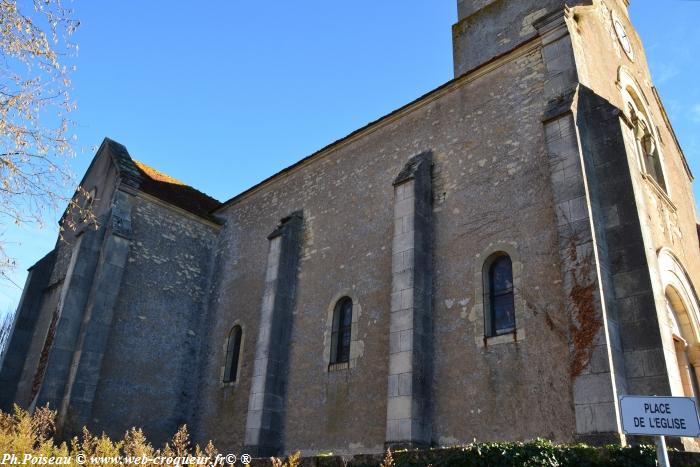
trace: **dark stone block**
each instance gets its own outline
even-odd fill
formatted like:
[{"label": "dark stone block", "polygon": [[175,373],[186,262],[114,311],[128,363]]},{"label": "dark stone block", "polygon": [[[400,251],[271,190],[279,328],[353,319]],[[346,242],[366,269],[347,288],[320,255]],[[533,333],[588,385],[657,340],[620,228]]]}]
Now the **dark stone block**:
[{"label": "dark stone block", "polygon": [[628,378],[628,388],[631,394],[649,394],[661,396],[671,396],[671,389],[669,384],[668,375],[660,375],[658,376],[648,376],[637,378]]},{"label": "dark stone block", "polygon": [[645,268],[646,269],[636,269],[625,272],[614,273],[613,278],[615,291],[615,295],[618,299],[651,291],[651,284],[649,274],[649,270]]},{"label": "dark stone block", "polygon": [[623,350],[638,350],[660,348],[661,344],[661,338],[657,319],[644,319],[634,322],[627,322],[620,332],[622,342]]},{"label": "dark stone block", "polygon": [[643,244],[639,242],[632,242],[618,248],[610,249],[609,253],[610,257],[610,269],[619,272],[628,272],[636,269],[649,267],[644,249]]}]

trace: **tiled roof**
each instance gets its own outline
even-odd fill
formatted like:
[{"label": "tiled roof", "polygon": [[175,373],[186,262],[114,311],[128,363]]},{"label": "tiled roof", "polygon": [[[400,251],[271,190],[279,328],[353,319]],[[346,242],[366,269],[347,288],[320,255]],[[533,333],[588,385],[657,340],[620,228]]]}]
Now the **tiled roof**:
[{"label": "tiled roof", "polygon": [[144,192],[183,209],[204,218],[212,219],[210,213],[222,204],[217,200],[184,183],[169,176],[141,162],[134,160],[134,163],[142,175],[141,181],[139,189]]},{"label": "tiled roof", "polygon": [[208,195],[145,164],[135,160],[130,156],[126,147],[106,137],[101,147],[109,153],[118,170],[122,182],[154,197],[206,219],[216,221],[210,213],[219,207],[221,203]]}]

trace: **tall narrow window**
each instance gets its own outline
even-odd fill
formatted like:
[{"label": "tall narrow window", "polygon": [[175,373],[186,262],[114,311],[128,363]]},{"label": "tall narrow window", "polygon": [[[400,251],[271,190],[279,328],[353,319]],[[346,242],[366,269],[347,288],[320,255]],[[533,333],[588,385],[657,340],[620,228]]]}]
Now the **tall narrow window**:
[{"label": "tall narrow window", "polygon": [[515,330],[515,314],[513,281],[512,262],[510,257],[505,254],[499,254],[486,263],[485,292],[486,313],[485,320],[485,334],[489,337],[510,333]]},{"label": "tall narrow window", "polygon": [[653,178],[662,189],[666,190],[665,179],[664,181],[663,172],[659,155],[654,138],[648,130],[641,139],[640,144],[644,155],[647,173]]},{"label": "tall narrow window", "polygon": [[236,324],[231,330],[228,337],[227,343],[225,365],[223,382],[237,382],[238,370],[242,336],[242,327]]},{"label": "tall narrow window", "polygon": [[636,101],[631,97],[632,101],[628,105],[628,109],[631,121],[634,127],[634,133],[637,151],[641,166],[646,174],[654,180],[659,187],[666,191],[666,185],[658,147],[653,132],[653,128],[647,116],[632,103]]},{"label": "tall narrow window", "polygon": [[353,306],[352,301],[349,297],[343,297],[337,303],[334,310],[333,319],[333,327],[331,345],[331,364],[338,363],[344,363],[349,362],[350,356],[351,333],[352,323],[352,310]]}]

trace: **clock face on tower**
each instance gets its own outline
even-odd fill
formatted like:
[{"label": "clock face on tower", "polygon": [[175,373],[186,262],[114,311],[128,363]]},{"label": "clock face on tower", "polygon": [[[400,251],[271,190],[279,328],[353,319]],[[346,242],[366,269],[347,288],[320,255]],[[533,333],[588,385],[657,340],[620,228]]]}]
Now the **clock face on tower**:
[{"label": "clock face on tower", "polygon": [[619,41],[624,51],[630,60],[634,60],[634,53],[631,42],[626,30],[621,21],[617,18],[613,17],[613,22],[616,33]]}]

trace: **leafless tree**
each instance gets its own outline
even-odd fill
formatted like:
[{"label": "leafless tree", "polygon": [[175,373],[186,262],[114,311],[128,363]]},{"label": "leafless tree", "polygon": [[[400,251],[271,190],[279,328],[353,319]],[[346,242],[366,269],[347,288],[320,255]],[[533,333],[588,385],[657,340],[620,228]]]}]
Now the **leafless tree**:
[{"label": "leafless tree", "polygon": [[[71,132],[72,122],[70,115],[75,108],[69,92],[71,88],[70,74],[73,70],[70,63],[78,48],[70,39],[80,22],[72,18],[73,10],[64,6],[65,0],[0,0],[0,236],[8,225],[32,224],[41,226],[50,214],[54,215],[68,203],[70,213],[83,209],[85,196],[75,196],[66,190],[74,183],[69,168],[69,159],[74,155]],[[0,275],[5,276],[8,270],[14,266],[14,262],[7,254],[4,242],[0,239]],[[75,227],[72,214],[60,224],[62,229]]]}]

